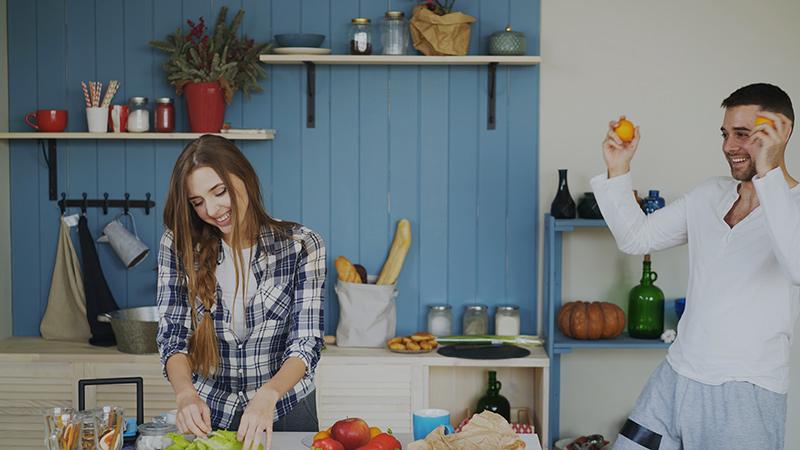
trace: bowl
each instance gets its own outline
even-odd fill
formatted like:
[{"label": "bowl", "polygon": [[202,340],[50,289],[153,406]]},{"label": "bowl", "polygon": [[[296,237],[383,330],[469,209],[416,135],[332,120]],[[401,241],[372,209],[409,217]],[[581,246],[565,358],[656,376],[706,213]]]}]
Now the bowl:
[{"label": "bowl", "polygon": [[309,33],[289,33],[287,34],[276,34],[274,37],[277,43],[281,47],[318,47],[325,41],[325,35]]}]

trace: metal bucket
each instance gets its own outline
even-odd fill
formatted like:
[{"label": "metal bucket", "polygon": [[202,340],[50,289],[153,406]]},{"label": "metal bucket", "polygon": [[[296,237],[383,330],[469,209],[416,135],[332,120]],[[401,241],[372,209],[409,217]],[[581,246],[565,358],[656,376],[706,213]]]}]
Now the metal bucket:
[{"label": "metal bucket", "polygon": [[158,353],[156,339],[159,316],[158,308],[154,306],[123,309],[98,315],[98,321],[110,323],[116,339],[118,350],[127,353],[137,354]]}]

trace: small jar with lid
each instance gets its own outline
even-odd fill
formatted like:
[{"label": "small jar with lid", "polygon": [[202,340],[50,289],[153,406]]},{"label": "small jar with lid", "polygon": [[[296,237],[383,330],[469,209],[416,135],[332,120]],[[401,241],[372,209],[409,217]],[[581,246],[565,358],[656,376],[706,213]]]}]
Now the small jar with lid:
[{"label": "small jar with lid", "polygon": [[519,306],[515,305],[497,305],[495,312],[495,335],[502,336],[518,336],[520,333],[520,319]]},{"label": "small jar with lid", "polygon": [[148,101],[147,97],[131,97],[129,101],[129,112],[127,124],[127,128],[129,132],[145,132],[149,131],[149,118]]},{"label": "small jar with lid", "polygon": [[488,309],[487,305],[475,304],[472,305],[466,305],[463,317],[462,318],[462,335],[488,335]]},{"label": "small jar with lid", "polygon": [[428,305],[427,322],[428,333],[438,337],[452,335],[452,309],[450,305],[442,304],[438,304],[434,305]]},{"label": "small jar with lid", "polygon": [[163,417],[156,417],[154,421],[142,424],[138,428],[139,436],[136,441],[136,450],[162,450],[173,444],[173,440],[166,435],[169,433],[178,433],[176,425],[167,423]]},{"label": "small jar with lid", "polygon": [[155,118],[155,132],[172,132],[175,128],[175,118],[173,100],[170,98],[163,97],[156,99]]},{"label": "small jar with lid", "polygon": [[381,27],[381,35],[382,53],[385,55],[402,55],[406,54],[409,39],[408,34],[408,24],[402,11],[388,11],[385,15]]},{"label": "small jar with lid", "polygon": [[372,38],[371,21],[367,18],[353,18],[351,21],[351,28],[349,34],[349,42],[350,54],[355,55],[370,55],[372,52]]}]

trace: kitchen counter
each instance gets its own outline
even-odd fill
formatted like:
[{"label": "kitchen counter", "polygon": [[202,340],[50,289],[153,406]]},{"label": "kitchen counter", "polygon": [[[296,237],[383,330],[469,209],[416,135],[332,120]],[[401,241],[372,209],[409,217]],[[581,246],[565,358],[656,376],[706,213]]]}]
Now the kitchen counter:
[{"label": "kitchen counter", "polygon": [[[304,446],[302,442],[310,440],[311,434],[300,432],[278,432],[273,435],[272,448],[279,450],[308,450],[308,447]],[[526,444],[526,450],[541,450],[537,435],[521,435],[520,437]],[[397,434],[396,436],[404,447],[413,440],[410,434]]]}]

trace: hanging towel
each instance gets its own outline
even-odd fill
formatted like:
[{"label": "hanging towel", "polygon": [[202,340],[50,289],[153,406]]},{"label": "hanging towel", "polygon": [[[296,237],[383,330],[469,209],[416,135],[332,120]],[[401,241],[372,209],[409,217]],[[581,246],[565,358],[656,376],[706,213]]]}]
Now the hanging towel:
[{"label": "hanging towel", "polygon": [[40,325],[40,333],[44,339],[85,342],[90,338],[91,333],[87,317],[86,302],[79,261],[70,237],[70,227],[61,216],[61,223],[56,255],[46,311]]},{"label": "hanging towel", "polygon": [[85,215],[81,215],[78,227],[82,254],[87,317],[91,330],[92,337],[89,341],[90,344],[100,346],[112,346],[116,344],[115,338],[110,324],[97,321],[98,314],[111,312],[119,309],[108,286],[102,271],[93,238],[90,233]]}]

